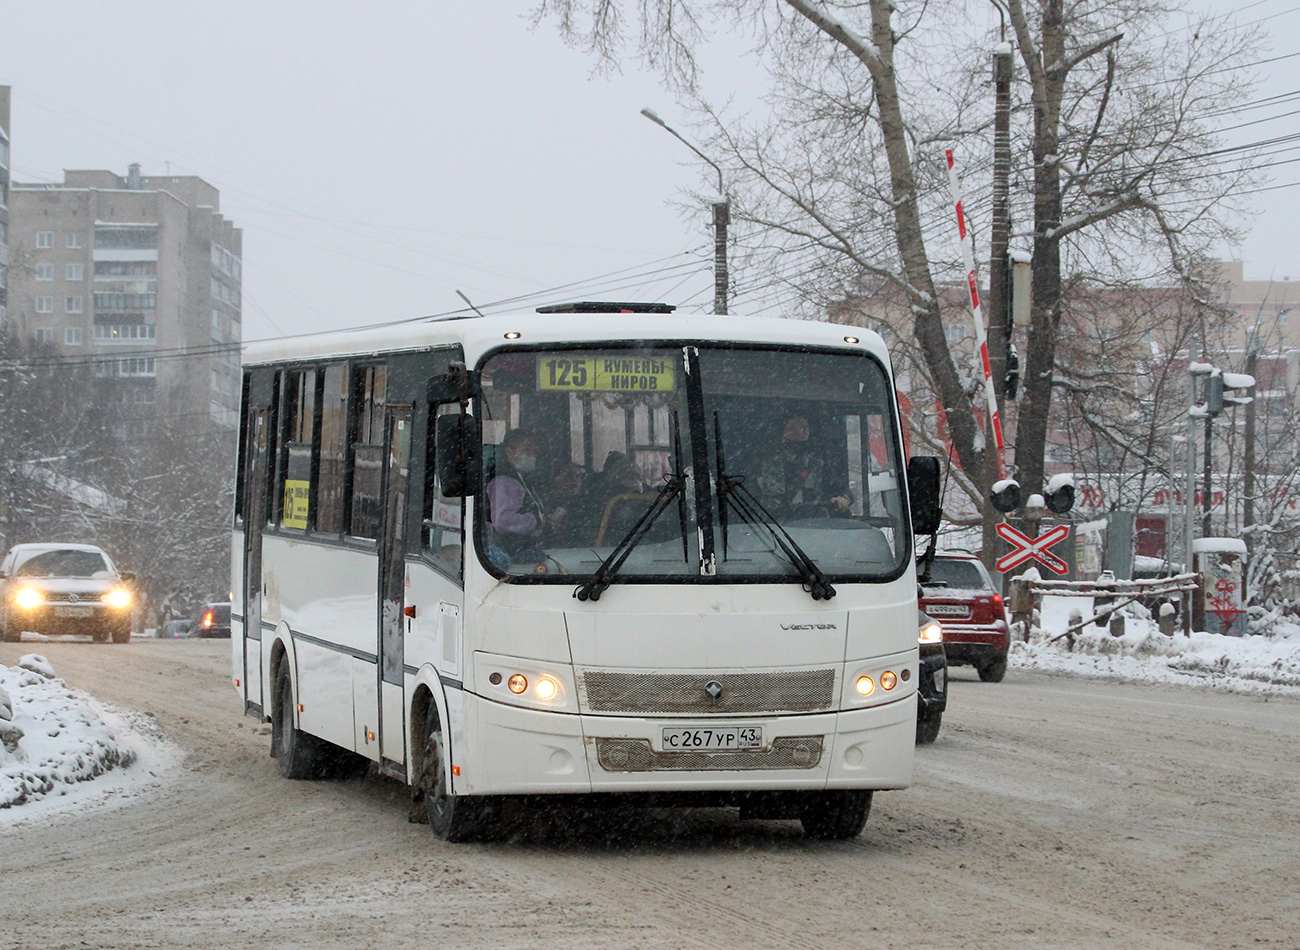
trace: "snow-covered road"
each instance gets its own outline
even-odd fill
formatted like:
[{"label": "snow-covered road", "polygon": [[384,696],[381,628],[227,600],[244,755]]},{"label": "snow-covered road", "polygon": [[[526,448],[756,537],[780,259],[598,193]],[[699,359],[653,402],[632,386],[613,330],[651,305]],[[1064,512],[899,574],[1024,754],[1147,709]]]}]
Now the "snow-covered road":
[{"label": "snow-covered road", "polygon": [[[969,669],[954,670],[949,710],[936,745],[918,750],[915,786],[878,796],[863,837],[841,844],[805,842],[795,822],[751,822],[717,811],[589,815],[569,810],[537,815],[520,841],[448,846],[407,820],[404,788],[376,776],[339,784],[280,780],[259,725],[241,716],[228,681],[228,641],[137,641],[127,645],[41,644],[40,650],[67,682],[119,707],[153,715],[162,733],[187,751],[174,780],[123,804],[0,829],[0,947],[492,947],[652,948],[993,947],[1295,947],[1300,928],[1300,702],[1290,696],[1121,683],[1013,668],[1003,684],[982,684]],[[33,644],[2,644],[0,664],[11,664]]]}]

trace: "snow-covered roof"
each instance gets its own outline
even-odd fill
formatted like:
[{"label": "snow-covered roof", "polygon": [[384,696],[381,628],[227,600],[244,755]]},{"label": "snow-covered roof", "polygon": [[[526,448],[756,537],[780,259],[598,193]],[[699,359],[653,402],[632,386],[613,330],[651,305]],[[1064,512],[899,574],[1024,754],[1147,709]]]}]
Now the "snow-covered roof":
[{"label": "snow-covered roof", "polygon": [[1233,553],[1245,556],[1248,550],[1245,541],[1239,538],[1207,537],[1193,540],[1193,553]]}]

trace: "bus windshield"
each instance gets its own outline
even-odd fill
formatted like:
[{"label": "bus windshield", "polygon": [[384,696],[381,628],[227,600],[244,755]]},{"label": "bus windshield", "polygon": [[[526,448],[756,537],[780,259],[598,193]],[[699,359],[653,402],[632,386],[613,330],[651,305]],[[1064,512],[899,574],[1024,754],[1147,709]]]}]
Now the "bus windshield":
[{"label": "bus windshield", "polygon": [[867,355],[702,344],[696,345],[500,351],[482,365],[483,478],[477,522],[479,552],[493,573],[513,579],[574,582],[592,576],[625,539],[636,541],[618,568],[618,580],[700,579],[792,582],[802,577],[792,547],[833,580],[884,580],[898,575],[910,556],[891,390],[882,364]]}]

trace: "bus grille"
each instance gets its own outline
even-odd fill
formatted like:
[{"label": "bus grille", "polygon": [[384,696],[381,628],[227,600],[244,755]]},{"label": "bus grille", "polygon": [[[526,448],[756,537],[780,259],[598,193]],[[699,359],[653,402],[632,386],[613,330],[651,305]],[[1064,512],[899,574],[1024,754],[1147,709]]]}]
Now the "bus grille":
[{"label": "bus grille", "polygon": [[[587,671],[580,676],[588,710],[601,712],[644,713],[736,714],[780,711],[805,712],[831,709],[834,704],[835,671],[830,669],[788,672],[703,674],[697,673],[652,674]],[[705,689],[710,682],[721,684],[721,693],[716,700]]]},{"label": "bus grille", "polygon": [[603,770],[614,772],[753,770],[792,769],[811,769],[819,766],[823,740],[822,736],[782,737],[774,739],[771,748],[766,751],[700,752],[655,752],[647,739],[596,738],[598,762]]}]

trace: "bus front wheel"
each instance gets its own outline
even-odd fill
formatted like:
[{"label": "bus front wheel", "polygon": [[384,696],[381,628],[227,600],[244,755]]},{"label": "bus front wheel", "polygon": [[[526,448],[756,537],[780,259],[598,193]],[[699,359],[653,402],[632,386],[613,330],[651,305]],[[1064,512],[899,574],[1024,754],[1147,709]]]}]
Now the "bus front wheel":
[{"label": "bus front wheel", "polygon": [[842,840],[857,837],[863,830],[869,813],[873,792],[857,790],[829,790],[805,793],[799,816],[805,835],[810,838],[829,840]]},{"label": "bus front wheel", "polygon": [[430,709],[427,721],[419,781],[419,787],[423,795],[430,827],[435,835],[449,842],[461,842],[477,840],[486,836],[490,826],[496,818],[497,800],[483,796],[458,796],[452,793],[449,787],[450,766],[445,738],[436,712]]}]

